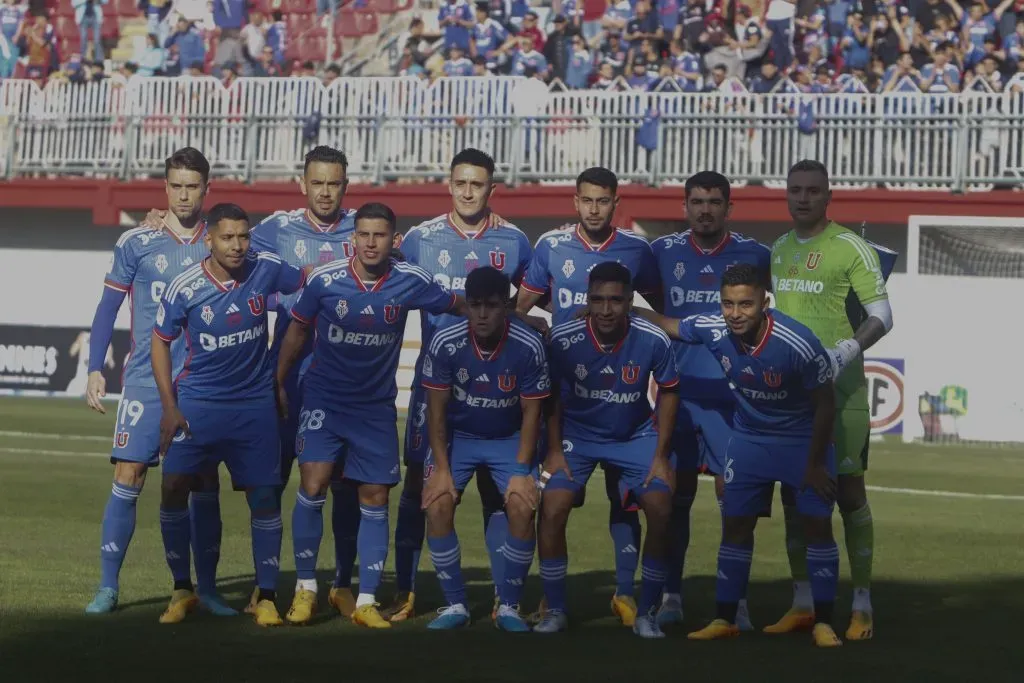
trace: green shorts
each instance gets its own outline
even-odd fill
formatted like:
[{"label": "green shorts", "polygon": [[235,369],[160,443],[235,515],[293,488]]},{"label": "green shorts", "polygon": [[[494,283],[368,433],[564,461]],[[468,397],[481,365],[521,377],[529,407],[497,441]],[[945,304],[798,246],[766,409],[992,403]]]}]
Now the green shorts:
[{"label": "green shorts", "polygon": [[834,440],[836,451],[837,472],[841,476],[863,476],[868,467],[868,457],[870,438],[870,418],[868,410],[837,410],[834,428]]}]

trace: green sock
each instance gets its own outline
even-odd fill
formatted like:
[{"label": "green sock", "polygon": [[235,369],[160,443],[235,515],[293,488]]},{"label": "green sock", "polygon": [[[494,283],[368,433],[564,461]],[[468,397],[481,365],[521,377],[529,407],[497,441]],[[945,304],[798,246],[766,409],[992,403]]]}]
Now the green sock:
[{"label": "green sock", "polygon": [[864,507],[848,512],[841,512],[844,526],[846,547],[851,570],[852,583],[854,588],[869,588],[871,582],[873,555],[873,522],[869,504],[865,503]]},{"label": "green sock", "polygon": [[802,520],[795,506],[783,506],[785,525],[785,536],[786,548],[793,582],[808,581],[806,558],[807,547],[803,532]]}]

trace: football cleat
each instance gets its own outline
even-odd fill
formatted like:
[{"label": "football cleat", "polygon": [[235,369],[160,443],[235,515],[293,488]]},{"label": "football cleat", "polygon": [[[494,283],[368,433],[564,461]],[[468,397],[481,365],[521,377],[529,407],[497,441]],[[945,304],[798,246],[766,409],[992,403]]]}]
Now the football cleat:
[{"label": "football cleat", "polygon": [[170,624],[179,623],[184,620],[189,613],[195,610],[199,603],[198,598],[192,590],[182,589],[178,589],[173,591],[169,605],[159,618],[159,623],[164,624]]},{"label": "football cleat", "polygon": [[285,624],[282,619],[274,602],[268,599],[258,600],[254,614],[255,623],[262,627],[266,627],[279,626]]},{"label": "football cleat", "polygon": [[222,617],[238,615],[238,611],[229,606],[226,602],[223,597],[216,593],[210,594],[198,594],[199,607],[213,615]]},{"label": "football cleat", "polygon": [[300,588],[295,594],[290,607],[285,617],[289,623],[297,625],[307,624],[311,621],[317,610],[317,592]]},{"label": "football cleat", "polygon": [[870,640],[873,636],[873,613],[858,610],[852,612],[849,626],[845,634],[847,639],[853,641]]},{"label": "football cleat", "polygon": [[633,627],[633,632],[640,637],[647,639],[656,639],[665,637],[665,633],[661,630],[654,612],[653,607],[650,612],[637,618]]},{"label": "football cleat", "polygon": [[631,627],[635,625],[637,614],[637,606],[633,597],[629,596],[614,594],[611,600],[611,610],[620,620],[624,626]]},{"label": "football cleat", "polygon": [[546,609],[542,614],[540,620],[533,628],[533,632],[538,633],[556,633],[568,629],[568,621],[567,616],[564,611],[557,609]]},{"label": "football cleat", "polygon": [[399,592],[395,597],[393,603],[388,607],[383,610],[383,617],[389,621],[394,622],[400,622],[409,619],[414,615],[415,592]]},{"label": "football cleat", "polygon": [[517,607],[506,605],[499,605],[495,616],[494,623],[496,628],[503,631],[516,633],[523,632],[530,632],[531,628],[525,619],[520,615]]},{"label": "football cleat", "polygon": [[755,630],[751,620],[748,607],[745,602],[741,602],[738,606],[736,617],[736,624],[741,632],[750,632]]},{"label": "football cleat", "polygon": [[255,586],[250,596],[249,602],[243,610],[244,613],[249,614],[255,614],[257,603],[258,605],[259,588]]},{"label": "football cleat", "polygon": [[426,627],[430,630],[453,630],[467,626],[470,622],[470,614],[464,605],[460,604],[453,604],[438,610],[438,616],[431,621]]},{"label": "football cleat", "polygon": [[495,594],[492,607],[491,618],[492,622],[496,621],[501,603],[499,598],[497,594]]},{"label": "football cleat", "polygon": [[350,618],[355,610],[355,599],[349,587],[332,587],[329,592],[328,603],[338,611],[344,618]]},{"label": "football cleat", "polygon": [[391,623],[383,618],[378,610],[378,604],[368,604],[356,608],[353,613],[351,619],[355,624],[369,628],[376,629],[382,629],[391,628]]},{"label": "football cleat", "polygon": [[688,634],[688,639],[693,640],[713,640],[731,638],[738,636],[740,632],[739,628],[734,624],[730,623],[724,619],[716,618],[702,629]]},{"label": "football cleat", "polygon": [[839,647],[843,644],[829,624],[823,623],[817,623],[813,625],[812,634],[812,638],[815,646],[825,648]]},{"label": "football cleat", "polygon": [[814,625],[814,613],[811,611],[794,607],[789,610],[779,621],[774,624],[767,626],[763,629],[763,633],[774,634],[779,634],[800,631],[807,631],[812,629]]},{"label": "football cleat", "polygon": [[108,587],[102,587],[97,592],[91,602],[86,606],[85,611],[88,614],[104,614],[112,612],[117,608],[118,602],[118,590]]},{"label": "football cleat", "polygon": [[547,610],[547,606],[546,597],[542,597],[542,598],[538,605],[537,610],[526,617],[526,622],[536,625],[542,620]]},{"label": "football cleat", "polygon": [[668,625],[682,623],[684,619],[684,614],[680,597],[673,596],[664,600],[657,612],[657,622],[659,626],[666,626]]}]

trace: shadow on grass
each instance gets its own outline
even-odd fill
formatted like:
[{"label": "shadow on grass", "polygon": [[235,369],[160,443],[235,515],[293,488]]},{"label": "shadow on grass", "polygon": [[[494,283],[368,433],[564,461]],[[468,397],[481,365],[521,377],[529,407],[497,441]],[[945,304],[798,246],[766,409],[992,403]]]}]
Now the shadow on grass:
[{"label": "shadow on grass", "polygon": [[[420,616],[386,631],[370,631],[350,625],[328,609],[323,594],[317,622],[305,628],[259,629],[245,618],[217,618],[199,613],[180,625],[163,626],[156,623],[164,601],[142,601],[103,618],[73,613],[3,613],[0,629],[0,680],[21,683],[29,681],[235,682],[260,681],[360,680],[370,683],[410,680],[419,683],[557,681],[595,683],[602,681],[699,681],[865,683],[956,681],[1024,682],[1024,653],[1019,644],[1019,623],[1024,610],[1024,580],[1016,578],[973,583],[938,584],[878,581],[872,591],[877,610],[876,640],[827,651],[814,650],[806,633],[775,637],[754,633],[727,642],[695,643],[685,640],[685,631],[699,627],[714,614],[714,578],[687,579],[687,624],[661,641],[641,641],[610,616],[607,603],[614,585],[612,572],[587,572],[569,577],[571,631],[553,636],[500,634],[490,625],[491,588],[486,570],[469,568],[466,574],[475,623],[466,630],[446,633],[430,632],[424,628],[441,600],[436,581],[427,571],[421,572],[417,606]],[[751,583],[750,597],[753,620],[761,626],[774,620],[789,606],[788,582]],[[243,605],[252,586],[250,576],[223,578],[221,589],[234,604]],[[284,572],[278,602],[283,613],[291,599],[294,573]],[[850,586],[844,586],[836,623],[844,630]],[[527,588],[527,609],[534,608],[540,591],[535,575]],[[390,583],[379,592],[385,602],[393,595]]]}]

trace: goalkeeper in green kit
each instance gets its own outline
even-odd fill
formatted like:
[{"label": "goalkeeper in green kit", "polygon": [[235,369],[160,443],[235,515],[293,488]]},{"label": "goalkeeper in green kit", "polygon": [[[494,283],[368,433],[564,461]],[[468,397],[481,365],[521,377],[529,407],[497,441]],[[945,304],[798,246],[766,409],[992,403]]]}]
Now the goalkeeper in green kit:
[{"label": "goalkeeper in green kit", "polygon": [[[830,220],[826,214],[831,197],[827,170],[820,162],[804,160],[791,167],[787,181],[787,202],[796,227],[778,239],[772,247],[771,270],[776,308],[809,327],[830,352],[835,386],[837,411],[834,436],[838,469],[837,503],[842,517],[854,589],[853,610],[846,636],[847,640],[868,640],[874,635],[870,589],[873,554],[873,524],[864,484],[870,434],[867,392],[862,353],[885,335],[894,325],[883,269],[875,249],[854,232]],[[794,606],[775,624],[764,628],[767,633],[781,633],[812,628],[813,609],[806,567],[806,546],[795,505],[795,491],[783,489],[787,550],[794,583]],[[859,324],[852,323],[847,311],[848,297],[856,296],[855,309],[862,312]]]}]

